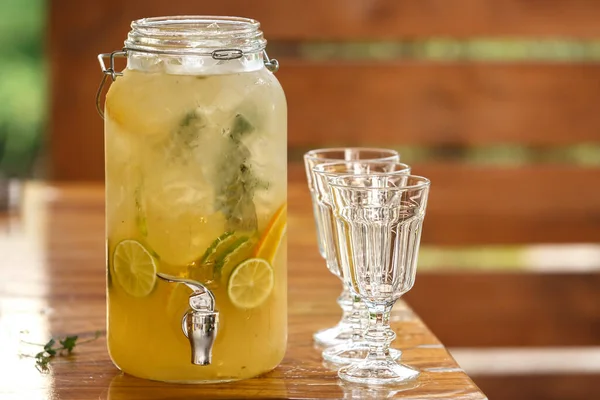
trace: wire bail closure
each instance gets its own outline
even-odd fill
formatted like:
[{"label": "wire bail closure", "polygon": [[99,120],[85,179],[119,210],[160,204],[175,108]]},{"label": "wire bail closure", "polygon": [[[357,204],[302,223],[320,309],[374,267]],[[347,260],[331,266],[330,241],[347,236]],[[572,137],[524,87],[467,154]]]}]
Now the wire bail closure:
[{"label": "wire bail closure", "polygon": [[267,54],[266,50],[263,50],[263,57],[264,63],[266,67],[270,72],[275,73],[279,70],[279,64],[278,60],[269,58],[268,54]]},{"label": "wire bail closure", "polygon": [[[115,58],[123,58],[127,57],[127,48],[109,53],[102,53],[97,56],[101,69],[104,74],[98,89],[96,96],[96,109],[103,120],[104,118],[104,114],[103,107],[101,107],[101,97],[102,91],[108,77],[111,76],[113,83],[118,76],[122,76],[124,73],[115,71]],[[223,61],[238,59],[243,57],[243,51],[238,49],[218,49],[206,55],[210,55],[213,59]],[[267,50],[262,50],[264,65],[270,72],[275,73],[279,70],[279,62],[275,59],[270,59],[266,51]],[[109,60],[109,65],[107,69],[105,61],[107,57]]]},{"label": "wire bail closure", "polygon": [[[103,109],[100,105],[100,99],[104,85],[108,76],[112,77],[112,81],[115,81],[118,76],[122,76],[124,73],[115,71],[115,63],[114,61],[115,57],[126,57],[127,53],[125,49],[119,50],[108,53],[103,53],[98,55],[98,60],[103,73],[104,74],[97,92],[96,97],[96,108],[98,112],[102,119],[104,119],[104,113]],[[108,57],[109,59],[109,67],[107,68],[103,60]]]}]

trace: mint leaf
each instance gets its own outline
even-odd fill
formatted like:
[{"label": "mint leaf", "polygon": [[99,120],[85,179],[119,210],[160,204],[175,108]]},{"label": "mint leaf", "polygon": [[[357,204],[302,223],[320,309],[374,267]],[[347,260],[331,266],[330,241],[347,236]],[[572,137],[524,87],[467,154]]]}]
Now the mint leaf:
[{"label": "mint leaf", "polygon": [[241,114],[237,114],[234,119],[229,135],[231,139],[235,141],[239,141],[244,134],[250,133],[254,130],[254,126]]},{"label": "mint leaf", "polygon": [[197,146],[197,140],[200,134],[200,130],[205,126],[203,119],[199,113],[194,110],[187,113],[183,118],[180,123],[179,130],[178,128],[176,139],[178,142],[183,144],[189,148],[193,148]]},{"label": "mint leaf", "polygon": [[49,369],[49,364],[52,359],[57,356],[64,356],[63,350],[67,350],[67,354],[71,354],[75,347],[82,344],[88,343],[95,340],[104,335],[104,331],[96,331],[94,337],[90,339],[78,342],[78,336],[76,335],[67,336],[63,339],[59,339],[58,342],[60,346],[56,346],[57,342],[53,337],[47,343],[43,345],[43,351],[39,352],[32,357],[36,359],[36,368],[41,372],[47,372]]},{"label": "mint leaf", "polygon": [[59,342],[63,347],[66,350],[70,353],[72,352],[76,344],[78,338],[77,334],[73,336],[68,336],[63,340],[59,340]]},{"label": "mint leaf", "polygon": [[50,349],[51,351],[53,347],[56,342],[55,339],[51,338],[44,346],[44,350],[48,352]]},{"label": "mint leaf", "polygon": [[230,129],[224,132],[229,140],[223,151],[223,162],[219,167],[219,173],[215,180],[221,184],[217,186],[216,208],[223,212],[227,220],[227,229],[250,231],[256,230],[257,224],[256,211],[253,199],[255,190],[258,182],[253,174],[250,162],[250,152],[240,139],[254,130],[254,126],[241,114],[237,114],[233,119]]}]

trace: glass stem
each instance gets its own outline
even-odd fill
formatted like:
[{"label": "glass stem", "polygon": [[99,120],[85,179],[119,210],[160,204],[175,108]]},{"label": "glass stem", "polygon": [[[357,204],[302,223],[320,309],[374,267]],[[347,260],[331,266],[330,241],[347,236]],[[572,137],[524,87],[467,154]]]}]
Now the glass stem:
[{"label": "glass stem", "polygon": [[340,295],[337,299],[337,303],[343,311],[342,320],[349,323],[349,318],[351,314],[353,307],[353,300],[348,290],[344,286],[344,288]]},{"label": "glass stem", "polygon": [[340,307],[342,311],[342,315],[341,319],[339,323],[346,331],[353,326],[352,312],[353,308],[353,301],[352,297],[344,285],[344,288],[337,300],[337,302]]},{"label": "glass stem", "polygon": [[364,306],[360,297],[354,294],[351,294],[352,298],[352,305],[351,318],[353,330],[351,338],[353,342],[358,342],[363,340],[364,331],[365,327],[363,325]]},{"label": "glass stem", "polygon": [[380,304],[376,305],[368,305],[369,311],[369,326],[365,334],[365,338],[369,345],[369,351],[368,358],[375,360],[391,360],[389,350],[391,342],[395,339],[396,335],[390,327],[390,315],[393,304]]}]

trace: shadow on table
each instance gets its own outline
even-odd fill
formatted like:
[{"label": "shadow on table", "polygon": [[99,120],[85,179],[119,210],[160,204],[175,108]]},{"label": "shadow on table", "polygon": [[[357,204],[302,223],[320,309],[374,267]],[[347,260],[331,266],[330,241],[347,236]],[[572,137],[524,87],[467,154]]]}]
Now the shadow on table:
[{"label": "shadow on table", "polygon": [[[281,379],[279,371],[274,371],[258,379],[253,379],[226,384],[212,385],[192,385],[170,384],[145,380],[122,374],[115,376],[111,381],[106,396],[100,399],[107,400],[188,400],[206,398],[216,399],[251,398],[301,398],[294,396],[294,388],[289,388]],[[398,398],[403,393],[419,386],[419,380],[408,384],[394,387],[373,387],[337,382],[333,382],[325,388],[316,388],[314,398],[372,399]],[[270,380],[268,384],[264,383],[264,379]],[[302,392],[306,393],[306,387]],[[335,393],[334,397],[329,397]]]},{"label": "shadow on table", "polygon": [[141,379],[124,374],[117,375],[111,381],[105,397],[100,398],[104,400],[187,400],[206,398],[211,399],[231,399],[262,398],[289,398],[286,385],[281,378],[281,373],[275,370],[258,379],[252,379],[224,384],[206,384],[198,385],[172,384]]}]

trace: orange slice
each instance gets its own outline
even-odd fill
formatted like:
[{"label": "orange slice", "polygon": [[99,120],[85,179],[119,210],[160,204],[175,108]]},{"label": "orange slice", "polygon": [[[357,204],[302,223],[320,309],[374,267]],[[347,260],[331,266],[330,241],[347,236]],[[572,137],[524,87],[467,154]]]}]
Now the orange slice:
[{"label": "orange slice", "polygon": [[275,213],[271,219],[264,233],[255,249],[254,257],[261,258],[271,264],[276,255],[284,235],[285,235],[287,226],[287,203],[284,203]]}]

